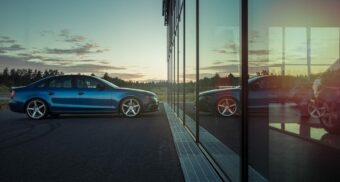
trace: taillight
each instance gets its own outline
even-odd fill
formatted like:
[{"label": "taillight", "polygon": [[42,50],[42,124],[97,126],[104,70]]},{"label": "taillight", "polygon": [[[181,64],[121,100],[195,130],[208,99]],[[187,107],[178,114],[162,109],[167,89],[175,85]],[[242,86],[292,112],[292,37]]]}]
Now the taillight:
[{"label": "taillight", "polygon": [[11,98],[15,97],[16,94],[14,90],[12,90],[11,93]]}]

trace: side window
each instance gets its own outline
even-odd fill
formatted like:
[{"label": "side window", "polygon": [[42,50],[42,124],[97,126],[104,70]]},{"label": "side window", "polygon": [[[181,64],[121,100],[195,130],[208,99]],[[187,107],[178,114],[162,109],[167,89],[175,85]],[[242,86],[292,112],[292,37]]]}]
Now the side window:
[{"label": "side window", "polygon": [[104,85],[103,83],[96,79],[89,77],[79,77],[76,82],[77,88],[94,89],[96,89],[98,85]]},{"label": "side window", "polygon": [[51,88],[72,88],[72,78],[70,77],[56,77],[58,78],[54,78],[49,81],[48,87]]},{"label": "side window", "polygon": [[265,78],[259,79],[255,84],[254,82],[254,86],[258,89],[279,89],[280,87],[280,83],[279,79],[278,79],[274,77],[273,78],[269,77],[270,78]]},{"label": "side window", "polygon": [[47,82],[45,81],[41,83],[40,83],[35,87],[37,88],[45,88],[47,86]]}]

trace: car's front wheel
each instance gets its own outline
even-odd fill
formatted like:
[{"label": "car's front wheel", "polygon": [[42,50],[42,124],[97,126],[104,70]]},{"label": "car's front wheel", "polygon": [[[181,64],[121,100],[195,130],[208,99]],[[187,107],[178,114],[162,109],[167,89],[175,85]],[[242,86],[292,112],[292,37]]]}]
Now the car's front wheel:
[{"label": "car's front wheel", "polygon": [[225,117],[236,115],[238,111],[238,103],[234,98],[228,97],[223,98],[219,99],[216,105],[216,109],[218,114]]},{"label": "car's front wheel", "polygon": [[121,113],[125,116],[128,117],[137,117],[141,112],[141,105],[139,101],[135,98],[129,97],[130,98],[125,98],[122,102],[120,108]]},{"label": "car's front wheel", "polygon": [[45,118],[47,114],[48,108],[47,110],[47,106],[45,102],[39,99],[32,99],[34,100],[29,101],[26,106],[26,114],[27,114],[29,118],[37,120],[40,119]]}]

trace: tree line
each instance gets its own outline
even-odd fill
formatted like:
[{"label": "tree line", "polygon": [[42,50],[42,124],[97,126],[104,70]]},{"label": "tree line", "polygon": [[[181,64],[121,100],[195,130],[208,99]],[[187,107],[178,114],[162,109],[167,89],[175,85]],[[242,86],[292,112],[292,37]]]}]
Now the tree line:
[{"label": "tree line", "polygon": [[2,72],[0,72],[0,85],[4,85],[8,87],[15,86],[26,85],[33,82],[46,77],[56,75],[63,75],[64,73],[57,70],[51,69],[45,70],[43,71],[35,69],[12,69],[4,68]]},{"label": "tree line", "polygon": [[[58,75],[64,75],[64,73],[58,70],[52,69],[48,69],[43,71],[35,69],[14,69],[4,68],[2,72],[0,70],[0,85],[4,85],[8,87],[17,86],[27,85],[31,83],[46,77]],[[112,77],[106,72],[101,78],[102,78],[121,87],[127,87],[143,89],[158,88],[165,88],[175,82],[170,82],[170,84],[166,81],[153,81],[149,82],[133,81],[126,81],[120,78],[116,77]],[[218,73],[213,77],[209,78],[205,77],[205,78],[199,80],[200,85],[202,89],[206,90],[207,89],[215,88],[219,86],[235,86],[239,84],[239,77],[235,77],[231,72],[227,77],[221,77]],[[194,91],[196,83],[192,81],[188,81],[185,85],[188,91]],[[183,83],[179,83],[179,87],[183,87]],[[92,76],[96,76],[95,74],[91,74]]]},{"label": "tree line", "polygon": [[[0,72],[0,85],[3,85],[7,87],[18,86],[27,85],[41,79],[46,77],[60,75],[64,75],[64,73],[58,70],[52,69],[45,70],[43,71],[35,69],[14,69],[4,68],[2,72]],[[106,73],[101,77],[104,79],[117,85],[121,87],[128,87],[144,89],[156,87],[164,87],[168,86],[166,81],[152,82],[126,81],[117,77],[112,77],[107,73]],[[90,75],[95,76],[95,73]]]}]

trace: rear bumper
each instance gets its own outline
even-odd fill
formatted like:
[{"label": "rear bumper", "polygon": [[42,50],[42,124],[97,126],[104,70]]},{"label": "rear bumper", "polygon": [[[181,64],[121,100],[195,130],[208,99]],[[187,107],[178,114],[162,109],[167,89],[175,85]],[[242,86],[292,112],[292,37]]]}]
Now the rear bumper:
[{"label": "rear bumper", "polygon": [[11,111],[16,112],[23,113],[25,112],[24,103],[13,100],[10,100],[9,103],[9,107]]}]

